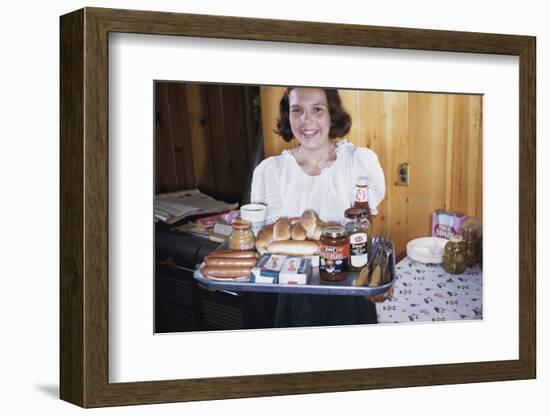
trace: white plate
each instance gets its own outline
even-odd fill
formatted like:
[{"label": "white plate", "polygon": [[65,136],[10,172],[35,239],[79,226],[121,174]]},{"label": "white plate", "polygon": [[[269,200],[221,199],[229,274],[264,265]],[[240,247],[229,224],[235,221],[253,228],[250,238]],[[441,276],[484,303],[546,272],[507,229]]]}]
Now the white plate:
[{"label": "white plate", "polygon": [[407,245],[407,256],[416,261],[423,263],[441,264],[443,260],[444,250],[446,243],[450,240],[438,237],[422,237],[410,241]]}]

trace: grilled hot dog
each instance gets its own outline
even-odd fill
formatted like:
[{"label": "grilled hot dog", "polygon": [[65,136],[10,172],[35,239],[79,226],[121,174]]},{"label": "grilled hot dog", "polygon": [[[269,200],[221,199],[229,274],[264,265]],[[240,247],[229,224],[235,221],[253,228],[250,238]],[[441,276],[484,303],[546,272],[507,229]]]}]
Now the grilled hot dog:
[{"label": "grilled hot dog", "polygon": [[241,266],[248,267],[253,267],[256,263],[257,259],[252,257],[250,258],[242,258],[222,257],[218,257],[214,255],[206,256],[204,260],[207,267],[214,266],[232,266],[237,267]]},{"label": "grilled hot dog", "polygon": [[259,258],[259,254],[254,251],[248,250],[218,250],[211,253],[209,257],[238,258],[255,258],[255,259]]},{"label": "grilled hot dog", "polygon": [[244,277],[249,275],[252,269],[248,267],[230,266],[208,266],[203,268],[203,273],[205,276],[209,276],[221,278],[231,278]]}]

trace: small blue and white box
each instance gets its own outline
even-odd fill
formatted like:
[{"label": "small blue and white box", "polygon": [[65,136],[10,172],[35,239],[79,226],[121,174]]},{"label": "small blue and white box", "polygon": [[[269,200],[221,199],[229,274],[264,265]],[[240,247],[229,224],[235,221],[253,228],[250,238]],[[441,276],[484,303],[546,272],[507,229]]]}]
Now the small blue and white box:
[{"label": "small blue and white box", "polygon": [[253,278],[254,283],[259,283],[278,284],[278,279],[279,273],[288,256],[268,253],[264,253],[257,262],[255,266],[252,270]]},{"label": "small blue and white box", "polygon": [[312,265],[310,257],[288,257],[285,262],[279,274],[279,284],[296,284],[303,285],[307,283],[308,278],[311,273]]}]

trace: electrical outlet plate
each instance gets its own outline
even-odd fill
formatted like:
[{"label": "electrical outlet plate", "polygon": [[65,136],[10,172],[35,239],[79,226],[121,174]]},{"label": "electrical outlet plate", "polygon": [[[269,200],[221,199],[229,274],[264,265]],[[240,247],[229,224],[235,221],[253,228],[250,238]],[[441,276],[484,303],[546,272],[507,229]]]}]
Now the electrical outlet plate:
[{"label": "electrical outlet plate", "polygon": [[398,165],[398,180],[397,184],[400,186],[409,186],[409,167],[408,163],[402,163]]}]

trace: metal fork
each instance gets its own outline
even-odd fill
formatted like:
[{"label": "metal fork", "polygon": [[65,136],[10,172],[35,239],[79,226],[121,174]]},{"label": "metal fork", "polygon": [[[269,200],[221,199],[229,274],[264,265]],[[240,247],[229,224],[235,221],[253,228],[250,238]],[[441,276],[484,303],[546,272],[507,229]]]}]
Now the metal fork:
[{"label": "metal fork", "polygon": [[380,238],[383,258],[381,262],[382,284],[385,284],[391,281],[390,258],[393,253],[393,247],[390,234],[384,233]]},{"label": "metal fork", "polygon": [[377,245],[374,251],[374,253],[369,271],[368,282],[369,286],[379,286],[382,282],[382,270],[381,265],[383,250],[381,245]]}]

